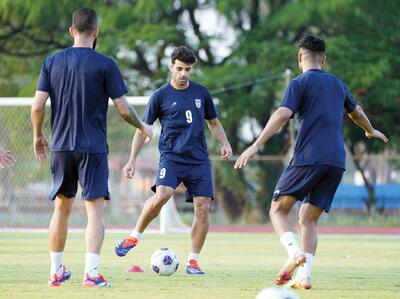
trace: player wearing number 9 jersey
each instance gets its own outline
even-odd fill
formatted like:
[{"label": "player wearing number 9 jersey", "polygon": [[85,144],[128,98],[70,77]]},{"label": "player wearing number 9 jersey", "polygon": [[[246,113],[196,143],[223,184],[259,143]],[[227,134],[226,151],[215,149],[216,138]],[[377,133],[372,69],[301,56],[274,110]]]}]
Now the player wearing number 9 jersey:
[{"label": "player wearing number 9 jersey", "polygon": [[[156,183],[152,189],[156,194],[147,200],[135,228],[129,236],[117,244],[115,251],[118,256],[123,256],[139,242],[143,232],[148,225],[159,213],[163,205],[168,201],[179,184],[183,183],[187,189],[186,200],[194,203],[194,217],[191,236],[192,240],[192,247],[187,258],[186,273],[192,275],[204,275],[198,264],[198,257],[205,241],[209,225],[209,213],[214,195],[211,171],[211,163],[208,156],[205,134],[205,119],[212,134],[221,144],[221,158],[225,160],[231,158],[232,150],[223,128],[217,117],[217,112],[207,88],[201,85],[189,80],[196,58],[193,52],[185,47],[177,47],[172,53],[169,68],[172,75],[172,79],[152,95],[144,115],[144,122],[151,125],[159,118],[162,129],[159,142],[160,160]],[[128,178],[132,178],[135,170],[135,163],[137,155],[145,140],[143,136],[137,131],[133,139],[130,159],[124,168],[124,173]]]},{"label": "player wearing number 9 jersey", "polygon": [[159,119],[162,129],[159,141],[159,148],[162,161],[169,160],[189,164],[209,164],[209,161],[205,136],[205,130],[204,119],[211,120],[217,118],[217,112],[207,89],[199,84],[189,80],[189,86],[185,89],[181,90],[174,88],[170,82],[166,84],[154,93],[151,97],[147,108],[145,112],[144,121],[148,124],[153,124],[157,118]]}]

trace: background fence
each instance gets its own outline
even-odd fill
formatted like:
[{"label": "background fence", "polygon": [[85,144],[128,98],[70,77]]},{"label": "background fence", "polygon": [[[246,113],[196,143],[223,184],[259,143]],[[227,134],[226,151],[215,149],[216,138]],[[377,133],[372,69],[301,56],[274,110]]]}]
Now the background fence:
[{"label": "background fence", "polygon": [[[0,101],[0,144],[13,152],[18,162],[13,168],[0,169],[0,227],[47,227],[52,213],[53,205],[47,198],[51,188],[51,181],[49,161],[42,163],[36,161],[33,155],[29,105],[7,105],[4,101]],[[213,223],[244,222],[253,223],[266,221],[270,198],[277,179],[287,163],[286,157],[260,156],[243,171],[235,171],[233,167],[234,161],[220,161],[217,156],[212,156],[214,171],[214,182],[217,200],[213,215]],[[133,180],[128,180],[121,175],[121,170],[129,157],[130,147],[134,129],[123,122],[113,107],[110,106],[108,117],[108,131],[110,179],[109,183],[112,200],[106,206],[106,221],[109,227],[132,227],[143,205],[145,199],[152,195],[150,188],[154,182],[159,156],[157,148],[159,128],[156,128],[156,135],[152,142],[144,147],[138,159],[137,170]],[[399,214],[400,202],[400,176],[397,171],[398,159],[381,155],[367,158],[363,163],[368,163],[368,174],[376,184],[377,208],[382,215]],[[366,206],[364,201],[369,197],[360,175],[355,169],[350,156],[347,162],[347,170],[333,205],[333,216],[343,213],[363,214]],[[84,207],[79,190],[69,224],[74,227],[82,227],[86,222]],[[178,188],[175,198],[178,209],[186,222],[190,223],[192,207],[184,202],[184,186]],[[50,136],[49,123],[49,112],[47,107],[45,129],[48,138]],[[143,113],[145,100],[136,105],[138,113]],[[155,220],[154,225],[159,225]]]}]

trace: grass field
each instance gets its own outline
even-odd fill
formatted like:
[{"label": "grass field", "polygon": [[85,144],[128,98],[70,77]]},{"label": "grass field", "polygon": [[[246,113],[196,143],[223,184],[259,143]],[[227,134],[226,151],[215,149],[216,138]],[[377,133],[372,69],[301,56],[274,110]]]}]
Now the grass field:
[{"label": "grass field", "polygon": [[[66,248],[65,263],[72,272],[72,279],[58,288],[48,288],[47,283],[49,263],[46,233],[9,233],[1,232],[0,237],[0,298],[136,298],[208,298],[254,298],[256,293],[263,288],[272,286],[272,281],[286,256],[276,237],[271,234],[224,234],[214,233],[209,235],[201,257],[201,266],[208,274],[203,277],[189,277],[183,273],[183,265],[190,243],[189,236],[185,234],[162,235],[154,234],[146,234],[142,243],[124,258],[117,258],[113,252],[114,243],[125,235],[114,233],[106,233],[100,271],[114,286],[110,289],[91,289],[80,287],[84,265],[84,233],[70,233]],[[306,291],[296,291],[301,298],[352,298],[372,298],[387,299],[400,298],[400,236],[370,236],[321,235],[318,254],[314,264],[313,281],[313,289]],[[162,247],[171,247],[181,258],[181,265],[177,273],[170,277],[159,277],[152,272],[149,265],[150,257],[154,250]],[[131,264],[140,265],[145,269],[145,273],[137,274],[125,272]]]}]

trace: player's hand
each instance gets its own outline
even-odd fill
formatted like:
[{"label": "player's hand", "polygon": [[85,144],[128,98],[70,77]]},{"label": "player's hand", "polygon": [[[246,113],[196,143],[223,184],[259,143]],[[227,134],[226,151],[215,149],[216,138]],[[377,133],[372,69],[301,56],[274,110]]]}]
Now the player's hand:
[{"label": "player's hand", "polygon": [[232,155],[232,149],[229,143],[222,145],[221,150],[221,159],[224,160],[228,160]]},{"label": "player's hand", "polygon": [[145,143],[149,143],[153,136],[153,131],[152,126],[146,125],[148,124],[143,123],[143,125],[139,130],[141,133],[145,138]]},{"label": "player's hand", "polygon": [[389,142],[388,141],[388,139],[384,134],[377,130],[374,130],[372,134],[367,132],[365,132],[366,137],[369,138],[376,138],[380,140],[385,143]]},{"label": "player's hand", "polygon": [[125,166],[124,166],[122,171],[123,171],[124,176],[129,179],[132,179],[134,175],[135,171],[135,165],[136,161],[134,160],[129,160]]},{"label": "player's hand", "polygon": [[236,161],[234,167],[234,169],[240,169],[246,166],[252,157],[258,152],[258,148],[254,145],[252,145],[246,150],[242,153]]},{"label": "player's hand", "polygon": [[0,167],[2,168],[6,167],[10,167],[14,165],[15,161],[14,157],[11,154],[11,152],[2,148],[0,148]]},{"label": "player's hand", "polygon": [[47,160],[47,154],[46,152],[48,148],[48,143],[47,139],[43,134],[42,136],[36,137],[34,137],[33,144],[35,156],[37,160],[41,162]]}]

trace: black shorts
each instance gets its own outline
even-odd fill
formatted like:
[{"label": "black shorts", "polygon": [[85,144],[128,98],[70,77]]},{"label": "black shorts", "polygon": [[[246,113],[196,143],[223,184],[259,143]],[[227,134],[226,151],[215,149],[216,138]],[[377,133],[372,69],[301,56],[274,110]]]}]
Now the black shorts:
[{"label": "black shorts", "polygon": [[326,165],[313,165],[311,166],[289,166],[282,174],[276,186],[272,199],[275,200],[283,195],[290,195],[305,203],[309,203],[324,210],[325,212],[329,212],[335,193],[338,187],[344,172],[344,169],[337,167]]},{"label": "black shorts", "polygon": [[79,153],[67,151],[63,152],[53,152],[51,159],[51,171],[53,175],[53,187],[49,199],[52,200],[59,194],[69,198],[75,197],[77,190],[78,180],[82,190],[82,198],[86,200],[97,199],[95,198],[103,197],[108,200],[109,198],[108,179],[109,175],[107,153],[100,153],[96,154],[90,153]]}]

